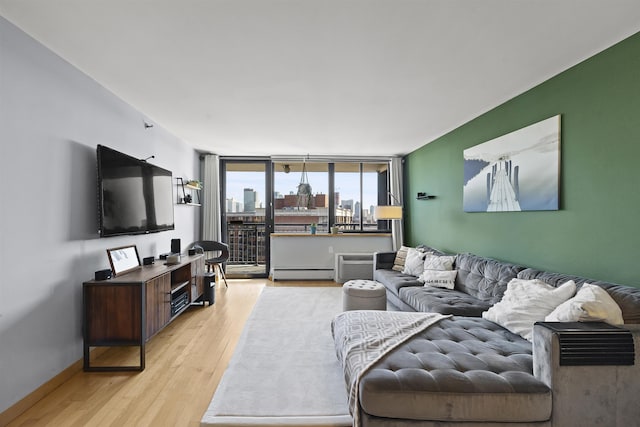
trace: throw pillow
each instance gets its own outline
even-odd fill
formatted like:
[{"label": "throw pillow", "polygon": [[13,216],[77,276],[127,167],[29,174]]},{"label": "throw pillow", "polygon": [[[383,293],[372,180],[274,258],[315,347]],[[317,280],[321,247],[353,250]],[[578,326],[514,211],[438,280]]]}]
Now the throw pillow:
[{"label": "throw pillow", "polygon": [[424,258],[426,254],[414,248],[408,248],[407,255],[402,273],[415,276],[420,276],[423,272]]},{"label": "throw pillow", "polygon": [[572,279],[556,288],[538,279],[526,280],[514,278],[508,284],[502,300],[483,313],[482,317],[498,324],[530,341],[532,340],[533,325],[537,321],[542,321],[558,306],[570,298],[575,294],[576,286]]},{"label": "throw pillow", "polygon": [[453,264],[455,260],[455,256],[440,256],[430,253],[425,256],[424,263],[424,270],[453,270]]},{"label": "throw pillow", "polygon": [[[424,270],[422,274],[418,277],[418,282],[425,283],[426,278],[425,273],[430,270],[449,271],[453,269],[453,264],[455,260],[455,256],[444,256],[436,255],[432,253],[426,253],[424,261]],[[455,274],[454,279],[455,281]]]},{"label": "throw pillow", "polygon": [[624,322],[621,309],[606,290],[596,285],[585,283],[574,297],[564,302],[545,318],[546,321],[572,322],[579,321],[583,322],[596,321],[602,321],[614,325],[622,325]]},{"label": "throw pillow", "polygon": [[440,287],[441,288],[454,289],[455,283],[455,279],[457,274],[457,270],[432,270],[428,269],[423,272],[421,278],[423,282],[424,282],[425,286]]},{"label": "throw pillow", "polygon": [[404,269],[405,262],[407,254],[409,248],[405,246],[401,246],[401,247],[396,253],[392,270],[398,271],[402,272]]}]

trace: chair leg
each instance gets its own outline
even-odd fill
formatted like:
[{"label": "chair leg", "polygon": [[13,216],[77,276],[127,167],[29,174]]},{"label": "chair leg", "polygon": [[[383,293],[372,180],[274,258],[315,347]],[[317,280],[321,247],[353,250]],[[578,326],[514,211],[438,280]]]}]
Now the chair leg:
[{"label": "chair leg", "polygon": [[225,285],[228,289],[228,284],[226,278],[223,268],[221,264],[216,264],[216,266],[222,277],[225,283]]}]

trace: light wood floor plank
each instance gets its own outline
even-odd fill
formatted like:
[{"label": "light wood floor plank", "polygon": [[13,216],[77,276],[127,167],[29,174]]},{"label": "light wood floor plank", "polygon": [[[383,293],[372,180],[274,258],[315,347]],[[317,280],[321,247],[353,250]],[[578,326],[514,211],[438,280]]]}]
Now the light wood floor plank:
[{"label": "light wood floor plank", "polygon": [[[230,360],[245,323],[260,293],[265,286],[340,286],[333,282],[272,282],[266,279],[229,280],[229,287],[217,286],[215,304],[210,307],[191,307],[149,341],[146,347],[146,369],[139,373],[78,372],[10,423],[8,427],[29,426],[178,426],[197,427]],[[137,363],[138,354],[134,348],[111,348],[95,359],[104,364]]]}]

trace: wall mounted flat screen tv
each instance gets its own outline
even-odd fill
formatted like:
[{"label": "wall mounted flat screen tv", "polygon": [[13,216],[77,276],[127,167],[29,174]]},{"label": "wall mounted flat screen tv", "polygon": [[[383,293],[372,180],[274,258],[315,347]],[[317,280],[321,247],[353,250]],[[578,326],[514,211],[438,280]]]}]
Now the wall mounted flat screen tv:
[{"label": "wall mounted flat screen tv", "polygon": [[172,172],[104,146],[98,144],[97,149],[99,230],[100,237],[123,235],[144,234],[175,229],[173,206],[173,183]]}]

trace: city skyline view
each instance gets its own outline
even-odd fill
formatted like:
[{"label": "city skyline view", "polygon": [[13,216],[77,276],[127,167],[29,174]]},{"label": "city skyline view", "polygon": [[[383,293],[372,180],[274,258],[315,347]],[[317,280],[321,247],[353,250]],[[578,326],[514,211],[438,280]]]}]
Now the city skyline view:
[{"label": "city skyline view", "polygon": [[[237,202],[244,203],[244,188],[250,188],[257,192],[257,207],[265,204],[265,176],[264,172],[228,171],[226,182],[226,199],[233,199]],[[350,200],[359,201],[360,185],[359,175],[352,173],[336,173],[335,191],[340,194],[340,200]],[[287,174],[280,172],[275,174],[274,193],[283,195],[296,194],[301,177],[301,173],[291,173]],[[368,210],[372,206],[377,205],[377,178],[374,173],[364,174],[363,181],[363,208]],[[324,172],[307,172],[308,181],[312,189],[312,194],[328,194],[328,174]]]}]

